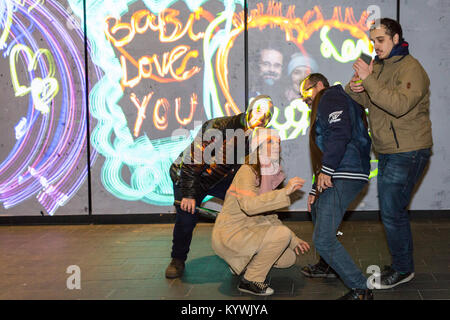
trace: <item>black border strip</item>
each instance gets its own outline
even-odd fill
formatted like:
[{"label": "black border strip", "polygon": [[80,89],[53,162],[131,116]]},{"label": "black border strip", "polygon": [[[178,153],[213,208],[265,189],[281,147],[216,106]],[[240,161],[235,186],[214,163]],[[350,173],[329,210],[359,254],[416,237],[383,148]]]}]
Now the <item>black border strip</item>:
[{"label": "black border strip", "polygon": [[87,168],[88,174],[87,178],[88,182],[88,216],[92,216],[92,195],[91,172],[91,155],[90,132],[90,117],[89,86],[89,59],[88,50],[87,27],[87,6],[86,1],[88,0],[83,0],[83,8],[84,30],[84,43],[85,51],[84,49],[85,59],[85,86],[86,111],[87,137],[86,141],[87,159]]},{"label": "black border strip", "polygon": [[401,7],[400,3],[400,0],[397,0],[397,22],[400,23],[400,5]]}]

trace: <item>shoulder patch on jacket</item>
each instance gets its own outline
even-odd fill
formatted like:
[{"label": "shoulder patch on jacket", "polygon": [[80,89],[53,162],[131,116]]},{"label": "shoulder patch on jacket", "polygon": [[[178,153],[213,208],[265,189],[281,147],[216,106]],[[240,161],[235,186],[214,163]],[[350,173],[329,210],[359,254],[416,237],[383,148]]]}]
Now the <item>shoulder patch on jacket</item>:
[{"label": "shoulder patch on jacket", "polygon": [[335,123],[341,121],[340,116],[343,112],[344,111],[336,111],[329,114],[329,116],[328,120],[329,124]]}]

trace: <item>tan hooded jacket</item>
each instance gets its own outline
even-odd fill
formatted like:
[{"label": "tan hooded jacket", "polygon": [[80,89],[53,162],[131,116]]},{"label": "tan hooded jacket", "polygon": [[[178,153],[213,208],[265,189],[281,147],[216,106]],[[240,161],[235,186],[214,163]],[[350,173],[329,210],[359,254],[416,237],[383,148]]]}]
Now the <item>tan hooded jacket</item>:
[{"label": "tan hooded jacket", "polygon": [[430,98],[430,81],[427,74],[419,62],[409,54],[405,56],[395,56],[378,62],[374,62],[373,73],[366,78],[362,83],[365,89],[363,93],[354,93],[347,84],[345,91],[356,101],[364,107],[369,109],[368,115],[372,140],[375,151],[379,153],[390,154],[430,148],[433,144],[432,140],[431,123],[429,114]]},{"label": "tan hooded jacket", "polygon": [[[274,211],[286,207],[290,205],[290,199],[286,192],[285,188],[271,191],[259,195],[259,188],[256,182],[256,174],[249,165],[242,165],[234,178],[233,182],[228,191],[225,198],[223,207],[215,222],[212,234],[212,247],[218,256],[222,258],[238,273],[242,272],[260,247],[266,233],[271,226],[283,225]],[[299,244],[300,240],[293,232],[291,242],[289,246],[292,250]]]}]

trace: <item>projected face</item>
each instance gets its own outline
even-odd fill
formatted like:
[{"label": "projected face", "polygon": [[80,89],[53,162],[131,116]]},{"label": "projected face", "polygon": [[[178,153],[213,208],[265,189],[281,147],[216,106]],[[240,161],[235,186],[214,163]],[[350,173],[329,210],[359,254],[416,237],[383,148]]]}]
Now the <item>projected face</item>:
[{"label": "projected face", "polygon": [[259,66],[260,70],[260,77],[262,77],[264,82],[268,85],[274,85],[276,81],[277,81],[281,78],[283,63],[283,55],[278,51],[274,49],[265,49],[261,51],[261,53]]},{"label": "projected face", "polygon": [[388,58],[394,46],[399,43],[399,37],[397,33],[393,38],[386,33],[386,29],[384,25],[380,25],[380,28],[375,28],[370,31],[370,39],[374,45],[375,51],[379,59],[383,59]]},{"label": "projected face", "polygon": [[291,73],[292,87],[296,92],[300,92],[300,87],[301,81],[307,77],[311,72],[311,70],[309,66],[297,66],[299,67],[295,68],[293,72]]}]

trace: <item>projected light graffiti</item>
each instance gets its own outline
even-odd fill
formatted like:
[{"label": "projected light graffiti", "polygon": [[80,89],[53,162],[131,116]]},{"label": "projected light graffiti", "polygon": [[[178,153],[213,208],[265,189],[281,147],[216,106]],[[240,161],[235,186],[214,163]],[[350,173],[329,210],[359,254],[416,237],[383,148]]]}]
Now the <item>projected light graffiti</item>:
[{"label": "projected light graffiti", "polygon": [[[13,84],[16,96],[23,96],[31,92],[35,109],[44,113],[48,113],[50,110],[50,104],[58,92],[59,88],[58,81],[54,78],[55,72],[55,63],[52,55],[48,49],[38,49],[35,53],[28,47],[17,43],[12,49],[10,53],[10,65],[12,84]],[[29,63],[27,67],[28,71],[36,70],[40,56],[44,56],[47,58],[48,66],[48,73],[44,79],[37,77],[32,79],[30,87],[21,84],[20,86],[16,69],[16,64],[21,52],[26,55],[26,60]]]},{"label": "projected light graffiti", "polygon": [[[91,114],[98,122],[90,137],[93,145],[106,159],[101,172],[102,183],[110,193],[119,198],[131,201],[139,201],[160,205],[172,205],[173,199],[171,181],[168,175],[168,170],[172,162],[191,141],[199,127],[185,135],[173,135],[167,138],[153,139],[140,129],[145,121],[152,121],[153,128],[159,131],[166,131],[170,116],[181,125],[187,125],[193,121],[199,102],[198,94],[202,94],[202,105],[207,118],[236,114],[242,111],[236,104],[230,91],[228,60],[235,41],[244,31],[243,10],[244,0],[222,0],[223,12],[208,12],[203,6],[208,0],[183,0],[190,12],[184,14],[170,7],[178,1],[142,0],[147,9],[131,12],[131,18],[122,21],[122,17],[136,0],[113,0],[107,1],[90,1],[87,16],[88,39],[93,43],[92,61],[106,74],[90,92]],[[330,20],[324,18],[319,7],[307,11],[302,18],[295,17],[295,6],[290,6],[284,15],[281,9],[282,3],[268,1],[266,6],[261,2],[249,13],[248,28],[279,28],[285,32],[286,42],[292,42],[304,53],[303,44],[316,32],[322,32],[322,54],[342,63],[354,60],[361,50],[369,51],[370,44],[366,34],[368,12],[363,12],[359,20],[355,20],[352,8],[347,8],[342,19],[342,8],[336,7]],[[192,92],[190,99],[178,97],[171,101],[164,97],[156,98],[158,92],[150,91],[140,96],[133,92],[127,97],[135,108],[134,128],[130,128],[119,101],[123,98],[125,89],[134,89],[144,80],[165,84],[187,81],[198,74],[203,74],[203,92]],[[300,100],[296,100],[284,110],[286,122],[281,124],[277,119],[281,109],[276,108],[272,125],[279,130],[283,139],[291,139],[305,133],[309,125],[309,108]],[[139,57],[134,57],[127,48],[138,36],[147,33],[158,34],[159,43],[173,46],[162,53],[143,52]],[[327,33],[332,28],[342,31],[346,30],[358,40],[356,44],[350,39],[344,43],[342,51],[338,52]],[[195,43],[202,41],[202,52],[183,43],[187,39]],[[125,181],[122,172],[126,166],[131,174],[129,181]],[[200,30],[196,27],[199,21],[208,22],[207,28]],[[190,111],[184,118],[179,115],[181,109]],[[299,121],[295,119],[294,112],[299,112],[303,115]],[[73,6],[81,10],[81,4],[72,1]],[[203,57],[203,64],[196,63],[199,57]],[[194,67],[186,68],[187,64],[194,61]],[[220,95],[225,96],[225,101],[221,101]]]},{"label": "projected light graffiti", "polygon": [[[184,1],[191,12],[187,19],[181,19],[178,11],[168,8],[177,1],[151,1],[143,1],[149,9],[135,12],[129,23],[119,21],[121,17],[135,1],[91,1],[87,12],[88,38],[93,44],[92,61],[104,71],[105,75],[92,90],[90,94],[92,116],[99,120],[91,135],[92,144],[106,158],[101,175],[103,184],[107,190],[118,198],[133,201],[139,200],[150,203],[164,205],[173,204],[172,183],[168,175],[169,166],[182,150],[190,143],[198,128],[194,129],[188,136],[182,135],[150,140],[147,134],[140,135],[143,121],[149,119],[157,130],[166,130],[170,109],[175,110],[174,118],[180,125],[187,125],[192,121],[198,104],[198,94],[193,91],[188,101],[177,96],[172,102],[165,98],[155,99],[156,92],[151,91],[140,97],[133,93],[128,97],[137,110],[133,130],[129,129],[121,107],[118,103],[124,94],[124,88],[135,88],[144,78],[161,83],[183,82],[200,73],[203,66],[195,66],[189,69],[185,68],[188,62],[199,57],[200,53],[183,44],[183,39],[187,38],[194,42],[201,41],[205,34],[201,31],[194,31],[196,21],[201,20],[213,23],[215,16],[200,7],[206,1]],[[125,48],[133,39],[135,35],[147,32],[159,33],[159,42],[174,44],[172,49],[161,54],[152,54],[134,58]],[[236,4],[243,5],[243,1],[233,1],[225,0],[222,15],[226,15],[231,23]],[[125,165],[132,174],[128,182],[123,178],[122,171]],[[214,49],[204,48],[211,45],[203,43],[204,55],[214,55]],[[119,39],[115,38],[116,32],[125,30],[129,33]],[[137,74],[131,75],[128,66],[134,66],[138,70]],[[173,32],[167,34],[165,25],[173,26]],[[181,116],[180,110],[189,108],[188,115]],[[120,59],[116,56],[114,49],[120,53]],[[104,34],[96,32],[104,29]],[[153,112],[147,109],[154,106]],[[115,141],[110,141],[113,135]],[[216,34],[221,32],[215,29]]]},{"label": "projected light graffiti", "polygon": [[[87,175],[87,161],[86,157],[87,127],[86,115],[84,49],[77,47],[77,43],[83,43],[84,36],[79,26],[72,30],[66,30],[66,22],[70,17],[67,11],[59,2],[52,0],[3,0],[0,5],[0,49],[5,62],[9,64],[12,84],[16,99],[28,99],[28,108],[23,107],[24,114],[14,128],[15,145],[0,165],[0,200],[6,209],[10,208],[32,197],[36,197],[47,213],[53,215],[58,208],[66,204],[80,188]],[[91,155],[91,163],[95,160],[97,154],[95,150]],[[99,78],[99,71],[96,67],[93,75]]]},{"label": "projected light graffiti", "polygon": [[[325,19],[322,14],[320,8],[316,6],[304,14],[303,18],[295,17],[295,5],[290,6],[284,16],[282,10],[282,2],[269,1],[266,8],[263,3],[259,3],[256,9],[250,12],[247,25],[248,29],[257,28],[262,29],[267,28],[278,28],[284,31],[286,41],[294,43],[304,55],[308,56],[302,44],[311,37],[313,33],[320,31],[320,36],[322,41],[321,48],[322,55],[326,58],[333,57],[337,62],[344,63],[357,59],[362,51],[368,53],[372,51],[370,42],[365,32],[368,30],[366,24],[368,13],[363,11],[359,21],[355,20],[352,8],[347,8],[342,20],[342,8],[335,6],[332,19]],[[275,107],[273,119],[271,125],[279,131],[282,139],[294,139],[300,134],[305,135],[309,124],[309,108],[300,100],[296,100],[284,109],[286,121],[285,123],[279,123],[278,118],[281,109]],[[220,85],[227,100],[227,113],[230,114],[230,110],[238,109],[232,97],[229,93],[229,83],[225,75],[228,74],[227,63],[229,52],[235,39],[243,32],[245,27],[242,19],[235,19],[235,28],[230,31],[228,40],[219,48],[216,66]],[[326,34],[332,28],[349,31],[352,36],[359,39],[356,46],[351,38],[343,42],[341,54]],[[294,114],[296,109],[302,115],[299,120],[295,120]],[[287,131],[291,131],[288,136]]]}]

